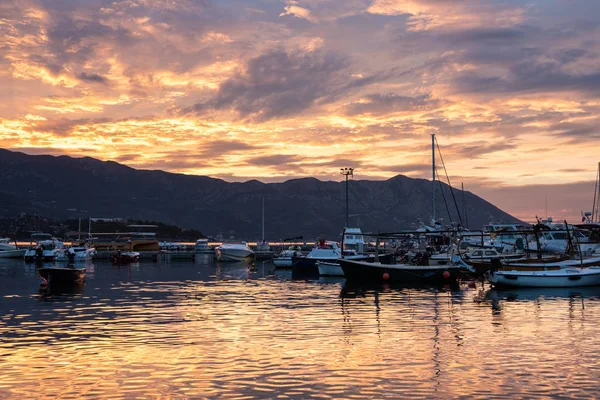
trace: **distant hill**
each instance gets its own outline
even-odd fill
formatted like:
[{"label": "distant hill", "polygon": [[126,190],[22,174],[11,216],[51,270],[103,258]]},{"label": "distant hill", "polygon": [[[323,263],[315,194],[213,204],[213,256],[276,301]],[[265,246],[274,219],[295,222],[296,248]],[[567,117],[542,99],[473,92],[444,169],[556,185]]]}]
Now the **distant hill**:
[{"label": "distant hill", "polygon": [[[231,183],[209,177],[178,174],[155,170],[137,170],[111,161],[105,162],[88,157],[76,158],[65,156],[31,155],[0,149],[0,217],[12,217],[21,212],[34,212],[51,218],[112,217],[158,221],[188,229],[197,229],[207,235],[242,238],[253,240],[261,238],[262,198],[265,204],[265,235],[268,240],[275,241],[286,237],[302,235],[309,241],[321,234],[334,238],[338,237],[345,223],[345,182],[322,181],[312,178],[293,179],[282,183],[265,184],[255,180],[242,183]],[[349,182],[349,202],[350,226],[359,226],[364,232],[391,231],[415,228],[417,220],[428,221],[431,217],[431,181],[399,175],[384,181],[353,180]],[[480,229],[491,219],[511,223],[520,221],[475,195],[467,191],[464,195],[470,229]],[[451,212],[448,217],[442,194],[438,191],[437,211],[446,223],[458,220],[448,185],[441,184]],[[462,212],[462,192],[456,191],[457,201]]]}]

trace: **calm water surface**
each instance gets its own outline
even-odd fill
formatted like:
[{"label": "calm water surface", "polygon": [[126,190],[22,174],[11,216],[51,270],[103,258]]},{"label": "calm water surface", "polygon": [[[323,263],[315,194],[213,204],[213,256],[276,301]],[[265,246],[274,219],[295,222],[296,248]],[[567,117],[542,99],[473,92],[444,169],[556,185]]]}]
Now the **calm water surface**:
[{"label": "calm water surface", "polygon": [[210,257],[194,261],[162,264],[146,262],[120,268],[102,261],[89,265],[85,285],[61,294],[41,290],[35,268],[18,260],[0,260],[0,397],[20,399],[37,398],[316,398],[547,398],[592,398],[600,395],[599,366],[600,288],[497,291],[488,287],[469,288],[465,283],[452,288],[346,287],[343,280],[293,281],[289,272],[275,271],[273,265],[257,263],[255,270],[239,264],[216,264]]}]

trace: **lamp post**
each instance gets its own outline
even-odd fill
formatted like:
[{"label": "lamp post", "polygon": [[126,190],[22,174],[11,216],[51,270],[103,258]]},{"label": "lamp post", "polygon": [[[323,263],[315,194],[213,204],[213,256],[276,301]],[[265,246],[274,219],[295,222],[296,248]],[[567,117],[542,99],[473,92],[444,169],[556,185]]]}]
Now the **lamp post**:
[{"label": "lamp post", "polygon": [[348,180],[349,176],[353,176],[353,174],[354,168],[341,168],[340,170],[340,174],[345,176],[346,184],[346,213],[345,226],[347,229],[348,225],[349,216],[348,195]]}]

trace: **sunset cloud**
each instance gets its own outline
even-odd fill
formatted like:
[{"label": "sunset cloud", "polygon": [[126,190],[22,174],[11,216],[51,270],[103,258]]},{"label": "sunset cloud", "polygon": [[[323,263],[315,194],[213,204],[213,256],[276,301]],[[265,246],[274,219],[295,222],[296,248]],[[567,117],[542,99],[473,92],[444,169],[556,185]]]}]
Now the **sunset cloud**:
[{"label": "sunset cloud", "polygon": [[[522,209],[510,198],[519,188],[560,186],[581,190],[595,175],[598,159],[596,148],[600,135],[600,26],[600,3],[475,0],[384,0],[196,1],[90,1],[10,0],[0,5],[0,85],[0,145],[4,148],[38,154],[88,156],[121,162],[132,167],[220,177],[237,181],[256,179],[272,182],[305,175],[336,181],[340,167],[353,166],[361,179],[387,179],[398,174],[431,179],[431,134],[436,134],[448,173],[454,182],[464,182],[507,211],[522,216],[534,209],[532,196],[521,196]],[[584,208],[580,205],[560,204],[560,210]],[[589,195],[582,192],[572,198],[577,202]]]}]

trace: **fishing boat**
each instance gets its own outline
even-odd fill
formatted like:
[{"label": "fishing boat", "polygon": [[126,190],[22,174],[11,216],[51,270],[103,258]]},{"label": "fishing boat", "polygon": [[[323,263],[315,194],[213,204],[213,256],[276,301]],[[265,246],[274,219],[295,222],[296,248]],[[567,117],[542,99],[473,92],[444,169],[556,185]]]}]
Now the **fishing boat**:
[{"label": "fishing boat", "polygon": [[43,284],[47,284],[53,286],[57,286],[70,285],[80,283],[85,279],[86,272],[86,268],[74,267],[69,267],[49,266],[40,268],[37,271],[40,276],[43,280]]},{"label": "fishing boat", "polygon": [[0,238],[0,258],[20,258],[25,256],[26,249],[19,249],[16,244],[11,244],[10,238]]},{"label": "fishing boat", "polygon": [[383,264],[379,262],[373,262],[344,259],[338,261],[348,281],[365,282],[378,282],[383,283],[387,282],[404,283],[449,283],[457,280],[460,274],[460,266],[456,265],[424,265],[402,264]]},{"label": "fishing boat", "polygon": [[316,264],[318,268],[319,274],[321,276],[344,276],[343,270],[339,262],[316,261]]},{"label": "fishing boat", "polygon": [[494,286],[527,287],[547,287],[562,288],[584,286],[591,286],[600,285],[600,266],[593,266],[584,268],[578,267],[571,267],[541,270],[525,270],[499,271],[491,270],[486,273],[487,280]]}]

